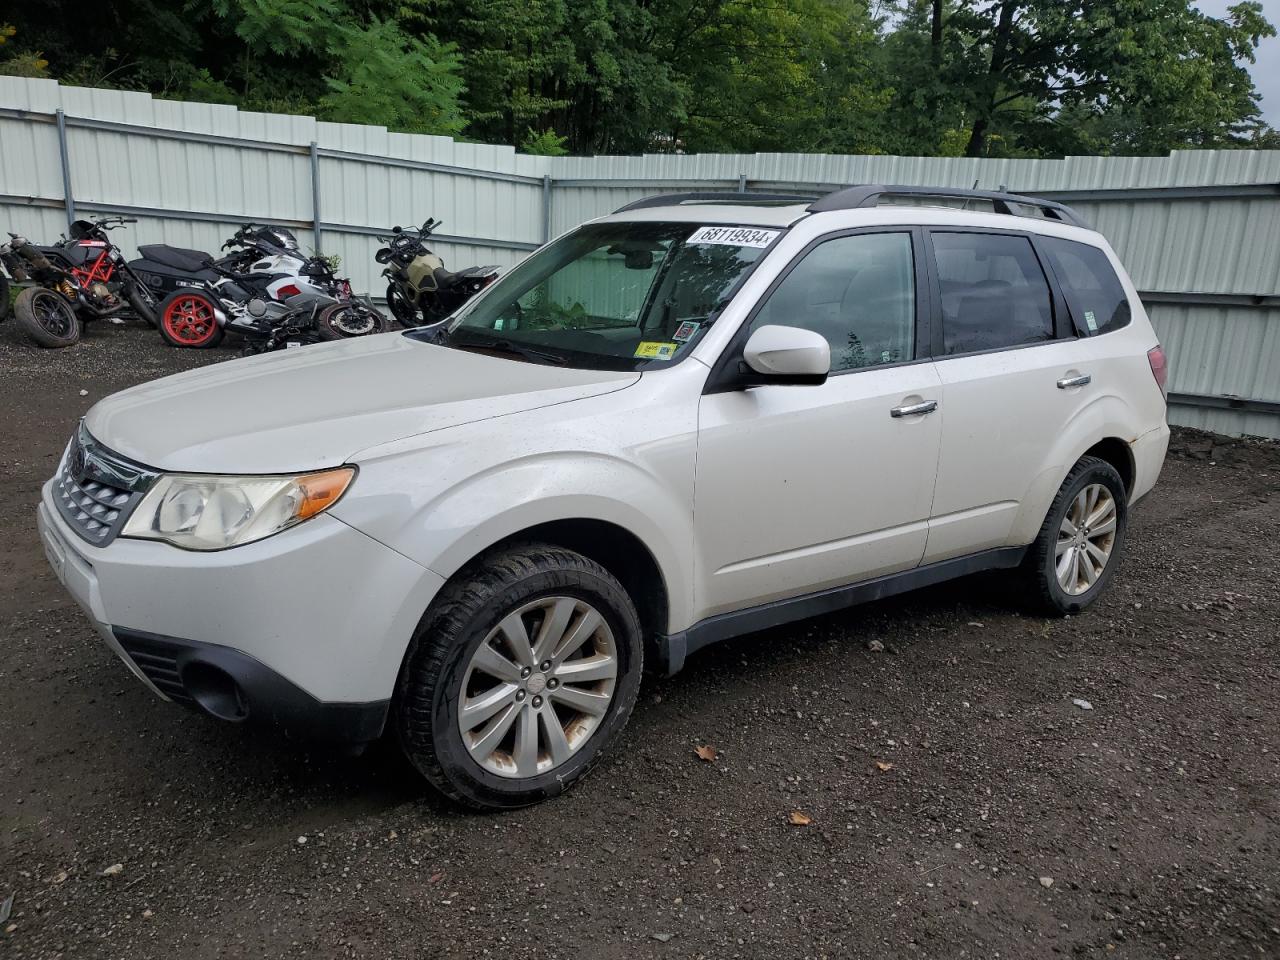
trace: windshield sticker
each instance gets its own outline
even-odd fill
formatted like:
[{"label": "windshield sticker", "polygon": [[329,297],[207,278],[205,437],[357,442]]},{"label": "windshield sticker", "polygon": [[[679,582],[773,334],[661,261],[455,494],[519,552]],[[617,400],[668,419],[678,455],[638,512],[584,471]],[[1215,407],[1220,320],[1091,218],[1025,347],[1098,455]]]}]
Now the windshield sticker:
[{"label": "windshield sticker", "polygon": [[782,231],[754,228],[727,226],[704,226],[695,231],[686,242],[691,245],[729,245],[733,246],[763,248],[768,246]]},{"label": "windshield sticker", "polygon": [[673,358],[679,345],[673,342],[660,342],[646,341],[638,344],[634,354],[634,358],[666,361]]},{"label": "windshield sticker", "polygon": [[1095,332],[1097,331],[1098,327],[1095,315],[1093,311],[1084,311],[1084,317],[1087,325],[1090,331]]},{"label": "windshield sticker", "polygon": [[672,336],[673,340],[679,342],[685,342],[689,340],[697,333],[700,328],[700,323],[693,321],[683,321]]}]

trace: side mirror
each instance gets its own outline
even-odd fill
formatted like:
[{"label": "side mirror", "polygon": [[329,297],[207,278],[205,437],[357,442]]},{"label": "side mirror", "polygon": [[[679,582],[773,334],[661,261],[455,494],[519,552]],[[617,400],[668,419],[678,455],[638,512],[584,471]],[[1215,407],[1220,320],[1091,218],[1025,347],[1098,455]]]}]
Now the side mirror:
[{"label": "side mirror", "polygon": [[827,340],[816,332],[800,328],[777,325],[765,325],[753,332],[744,347],[746,385],[769,384],[818,385],[825,382],[830,371],[830,348]]}]

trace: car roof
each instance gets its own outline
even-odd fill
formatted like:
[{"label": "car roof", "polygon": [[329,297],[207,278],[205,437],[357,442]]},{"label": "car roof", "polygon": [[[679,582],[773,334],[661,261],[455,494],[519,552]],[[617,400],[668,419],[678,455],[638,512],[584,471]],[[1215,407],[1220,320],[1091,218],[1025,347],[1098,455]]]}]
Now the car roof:
[{"label": "car roof", "polygon": [[619,211],[601,218],[598,222],[624,221],[629,222],[684,222],[704,224],[737,224],[773,227],[787,227],[808,215],[807,202],[787,204],[740,202],[713,202],[702,201],[667,204]]},{"label": "car roof", "polygon": [[837,211],[860,214],[869,224],[882,224],[896,219],[904,223],[942,223],[990,226],[993,216],[1002,227],[1052,233],[1061,228],[1097,236],[1074,210],[1052,200],[1007,192],[943,187],[860,185],[842,188],[819,196],[709,192],[653,196],[630,202],[601,221],[662,221],[734,224],[787,227],[804,218]]}]

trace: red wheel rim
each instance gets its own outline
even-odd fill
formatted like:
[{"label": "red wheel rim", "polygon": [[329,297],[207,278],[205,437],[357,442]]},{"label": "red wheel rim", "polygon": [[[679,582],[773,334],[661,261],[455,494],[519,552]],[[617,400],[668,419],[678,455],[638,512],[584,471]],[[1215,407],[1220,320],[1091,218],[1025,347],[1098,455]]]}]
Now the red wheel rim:
[{"label": "red wheel rim", "polygon": [[218,331],[213,306],[203,297],[193,295],[176,298],[166,307],[162,320],[165,330],[175,340],[186,346],[198,347],[208,343]]}]

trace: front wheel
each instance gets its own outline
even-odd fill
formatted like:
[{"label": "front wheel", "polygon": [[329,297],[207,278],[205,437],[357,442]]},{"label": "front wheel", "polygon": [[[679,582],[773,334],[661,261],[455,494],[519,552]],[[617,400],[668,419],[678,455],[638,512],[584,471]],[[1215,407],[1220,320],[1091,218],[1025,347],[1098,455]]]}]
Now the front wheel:
[{"label": "front wheel", "polygon": [[319,313],[316,319],[317,334],[320,340],[337,340],[385,332],[391,328],[389,321],[379,311],[360,303],[338,303],[327,307]]},{"label": "front wheel", "polygon": [[547,544],[527,544],[488,555],[447,585],[421,624],[403,666],[397,690],[396,716],[400,742],[413,765],[439,790],[464,805],[482,809],[514,808],[555,796],[588,772],[626,723],[638,694],[643,656],[641,627],[633,602],[619,582],[599,564],[576,552]]},{"label": "front wheel", "polygon": [[390,283],[386,293],[387,305],[396,321],[404,327],[411,328],[421,325],[423,320],[416,306],[402,295],[399,288],[395,283]]},{"label": "front wheel", "polygon": [[17,322],[32,339],[42,347],[59,348],[74,345],[80,339],[82,328],[72,304],[58,292],[42,287],[27,287],[19,293],[14,304],[14,312]]},{"label": "front wheel", "polygon": [[217,320],[217,312],[220,308],[210,296],[199,291],[179,288],[161,301],[157,309],[160,333],[169,344],[178,347],[199,349],[213,347],[222,340],[224,332]]},{"label": "front wheel", "polygon": [[1041,609],[1053,615],[1065,615],[1080,612],[1095,602],[1113,577],[1124,545],[1127,523],[1127,492],[1122,478],[1112,465],[1096,457],[1082,457],[1068,475],[1055,498],[1037,538],[1029,550],[1024,569]]}]

